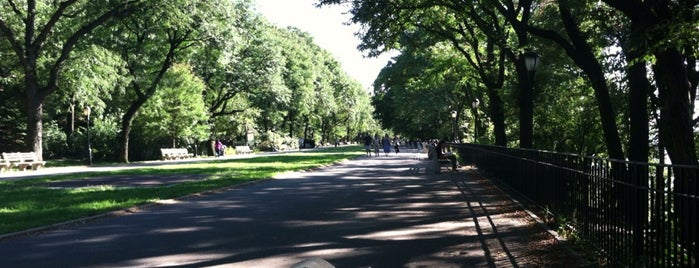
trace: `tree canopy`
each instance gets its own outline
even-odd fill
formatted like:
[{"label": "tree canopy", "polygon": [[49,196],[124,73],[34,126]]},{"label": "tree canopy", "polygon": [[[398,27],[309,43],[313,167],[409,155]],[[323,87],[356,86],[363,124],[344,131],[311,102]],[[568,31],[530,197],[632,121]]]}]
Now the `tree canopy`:
[{"label": "tree canopy", "polygon": [[[375,54],[398,49],[403,55],[394,64],[387,66],[375,87],[378,95],[373,98],[385,128],[404,128],[404,121],[411,122],[409,127],[428,129],[432,122],[449,121],[450,113],[432,114],[422,123],[415,125],[417,119],[403,117],[393,103],[399,100],[409,106],[402,108],[407,111],[425,108],[417,100],[403,102],[416,97],[414,90],[423,87],[421,94],[434,100],[441,110],[454,110],[459,117],[458,128],[470,123],[472,129],[458,129],[458,137],[474,137],[474,124],[486,136],[482,142],[599,155],[620,159],[664,161],[663,152],[667,151],[674,163],[697,163],[695,138],[696,116],[693,110],[697,87],[696,48],[697,5],[694,1],[661,2],[647,4],[624,1],[482,1],[447,0],[433,1],[420,0],[392,1],[367,0],[350,2],[351,21],[364,25],[358,34],[363,41],[359,48]],[[523,54],[535,50],[542,61],[534,75],[525,68]],[[438,65],[440,54],[446,57],[461,57],[461,62],[454,61],[444,70],[457,76],[440,76],[432,66]],[[346,4],[337,0],[319,0],[319,5]],[[450,124],[444,124],[436,133],[449,133]],[[468,104],[477,99],[481,102],[477,109]],[[456,93],[461,90],[463,94],[450,94],[444,91],[445,87]],[[426,135],[430,132],[421,132],[414,135]],[[466,102],[458,107],[453,104]]]},{"label": "tree canopy", "polygon": [[[274,132],[290,141],[304,138],[324,142],[353,139],[361,133],[377,131],[369,94],[343,71],[339,63],[328,53],[315,44],[310,35],[297,29],[275,27],[254,10],[253,3],[246,0],[196,1],[150,1],[128,0],[103,2],[72,0],[68,1],[3,1],[0,5],[0,57],[2,61],[0,68],[0,151],[27,150],[37,151],[44,157],[84,157],[86,128],[91,125],[96,160],[118,160],[123,162],[157,158],[158,148],[178,146],[206,152],[210,140],[221,139],[228,143],[246,143],[249,134]],[[90,122],[82,113],[88,106],[92,112]]]},{"label": "tree canopy", "polygon": [[[408,138],[443,138],[598,155],[641,161],[664,161],[666,151],[674,163],[697,163],[694,104],[697,86],[696,55],[696,4],[690,1],[632,6],[623,1],[473,1],[455,0],[363,1],[350,3],[351,22],[362,24],[360,48],[373,55],[395,49],[402,52],[378,75],[371,100],[357,82],[347,76],[332,55],[315,45],[312,36],[297,29],[274,27],[256,12],[251,1],[149,1],[127,0],[104,3],[77,0],[61,2],[50,1],[2,2],[0,22],[0,77],[2,149],[42,150],[55,147],[44,155],[69,154],[79,156],[82,136],[87,122],[80,112],[89,105],[94,112],[92,125],[106,132],[95,134],[121,148],[100,148],[105,157],[128,162],[130,153],[138,153],[137,159],[152,157],[128,146],[132,139],[166,141],[187,146],[221,137],[232,142],[244,142],[250,132],[263,133],[271,131],[290,137],[327,141],[352,138],[361,133],[389,129]],[[167,133],[146,130],[147,121],[156,120],[143,107],[154,107],[161,91],[178,88],[167,81],[199,81],[203,86],[200,93],[206,119],[196,119],[209,133],[160,139],[151,135]],[[531,74],[524,67],[523,54],[534,50],[541,56],[540,68]],[[320,0],[318,5],[346,3],[338,0]],[[185,79],[166,78],[173,73],[193,77]],[[173,65],[189,70],[172,72]],[[138,125],[138,133],[131,133],[134,124]]]}]

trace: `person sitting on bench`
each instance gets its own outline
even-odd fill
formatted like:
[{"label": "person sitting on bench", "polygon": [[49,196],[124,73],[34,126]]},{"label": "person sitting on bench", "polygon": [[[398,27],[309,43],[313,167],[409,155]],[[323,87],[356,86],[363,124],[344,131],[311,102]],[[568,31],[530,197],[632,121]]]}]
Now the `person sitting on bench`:
[{"label": "person sitting on bench", "polygon": [[437,145],[435,150],[437,155],[438,159],[449,159],[452,165],[452,171],[456,171],[458,165],[456,157],[451,151],[445,153],[446,148],[446,143],[444,140],[440,140]]}]

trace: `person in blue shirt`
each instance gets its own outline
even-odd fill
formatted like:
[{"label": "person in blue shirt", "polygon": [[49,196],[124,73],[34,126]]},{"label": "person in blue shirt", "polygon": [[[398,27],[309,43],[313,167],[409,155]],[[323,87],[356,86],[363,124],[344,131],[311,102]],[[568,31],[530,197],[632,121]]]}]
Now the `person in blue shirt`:
[{"label": "person in blue shirt", "polygon": [[391,152],[391,141],[388,134],[385,134],[385,135],[381,141],[384,152],[387,157],[390,152]]}]

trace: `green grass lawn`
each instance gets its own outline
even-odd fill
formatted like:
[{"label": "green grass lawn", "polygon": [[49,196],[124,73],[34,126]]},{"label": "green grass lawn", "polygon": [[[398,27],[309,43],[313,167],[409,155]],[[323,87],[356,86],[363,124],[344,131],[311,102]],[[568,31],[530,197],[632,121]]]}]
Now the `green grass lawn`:
[{"label": "green grass lawn", "polygon": [[[276,174],[291,171],[305,170],[322,166],[363,155],[363,149],[357,146],[323,149],[325,150],[263,156],[244,159],[216,160],[192,163],[167,165],[109,172],[96,172],[66,175],[49,176],[42,178],[0,182],[0,234],[4,234],[101,214],[140,205],[226,187],[248,182],[270,178]],[[194,177],[198,180],[163,186],[135,187],[96,186],[76,188],[64,188],[50,187],[48,183],[60,181],[85,180],[99,176],[125,176],[137,178],[146,175],[178,176],[183,178]]]}]

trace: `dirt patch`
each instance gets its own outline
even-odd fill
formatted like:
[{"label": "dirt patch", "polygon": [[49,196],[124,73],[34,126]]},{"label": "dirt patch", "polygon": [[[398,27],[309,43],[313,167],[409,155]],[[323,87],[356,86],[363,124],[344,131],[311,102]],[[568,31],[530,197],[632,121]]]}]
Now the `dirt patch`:
[{"label": "dirt patch", "polygon": [[[492,228],[489,232],[492,236],[490,248],[492,261],[498,267],[511,265],[515,263],[522,267],[591,267],[590,263],[581,255],[570,248],[567,242],[558,240],[542,222],[538,221],[529,214],[522,205],[514,202],[507,193],[487,179],[483,177],[475,170],[468,169],[464,172],[472,179],[457,180],[463,189],[464,198],[472,204],[491,204],[487,205],[476,205],[471,209],[485,217],[474,218],[475,222],[481,222],[481,228],[488,230]],[[485,218],[489,220],[480,220]]]}]

